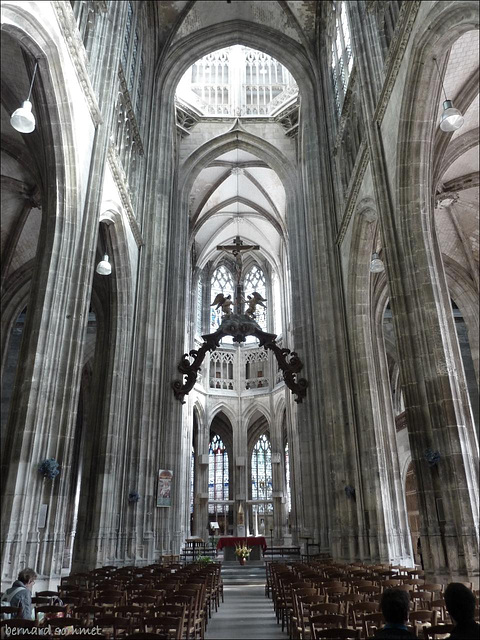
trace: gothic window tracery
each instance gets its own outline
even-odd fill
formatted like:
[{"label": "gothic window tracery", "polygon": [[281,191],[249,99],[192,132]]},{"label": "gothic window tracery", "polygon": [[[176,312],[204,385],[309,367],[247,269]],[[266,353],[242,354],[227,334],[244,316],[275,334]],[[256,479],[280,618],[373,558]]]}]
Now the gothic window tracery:
[{"label": "gothic window tracery", "polygon": [[[222,293],[226,297],[230,294],[232,301],[234,298],[234,286],[232,274],[225,265],[222,265],[216,269],[211,280],[211,300],[214,300],[218,293]],[[217,310],[212,305],[210,316],[210,326],[211,332],[216,331],[221,323],[222,311],[221,307]]]},{"label": "gothic window tracery", "polygon": [[[272,501],[272,452],[270,442],[266,434],[263,434],[256,443],[253,450],[251,462],[252,474],[252,500],[262,500],[267,503],[264,505],[257,505],[260,507],[265,506],[268,512],[273,510],[273,504],[267,501]],[[264,512],[261,508],[258,513]]]},{"label": "gothic window tracery", "polygon": [[291,511],[291,498],[290,475],[290,467],[289,448],[288,441],[285,446],[285,477],[286,483],[287,505],[287,512],[290,513]]},{"label": "gothic window tracery", "polygon": [[[255,265],[247,272],[244,283],[244,291],[246,299],[256,291],[261,294],[263,298],[266,298],[266,279],[263,270],[256,265]],[[267,331],[267,308],[268,301],[263,303],[265,307],[258,305],[256,309],[256,322],[259,324],[263,331]]]},{"label": "gothic window tracery", "polygon": [[228,454],[224,444],[218,434],[215,434],[209,446],[209,476],[208,485],[209,507],[209,513],[220,514],[226,514],[228,511],[228,505],[220,504],[215,504],[211,501],[217,501],[228,500],[229,496],[229,481]]},{"label": "gothic window tracery", "polygon": [[130,97],[131,102],[138,121],[139,120],[142,98],[144,67],[144,59],[141,28],[138,12],[135,8],[135,3],[130,0],[128,0],[127,13],[127,17],[122,55],[121,58],[121,66],[124,78]]},{"label": "gothic window tracery", "polygon": [[350,27],[346,6],[346,2],[336,2],[334,6],[336,14],[335,23],[335,32],[336,36],[332,43],[331,52],[331,63],[334,95],[337,111],[341,112],[342,107],[349,79],[353,66],[353,54],[351,42]]}]

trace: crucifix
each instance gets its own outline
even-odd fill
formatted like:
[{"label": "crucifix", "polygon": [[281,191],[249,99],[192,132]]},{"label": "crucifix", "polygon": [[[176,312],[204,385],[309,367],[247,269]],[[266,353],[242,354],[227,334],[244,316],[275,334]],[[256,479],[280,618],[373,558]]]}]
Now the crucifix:
[{"label": "crucifix", "polygon": [[242,271],[243,267],[242,262],[242,252],[253,250],[259,250],[259,245],[245,245],[238,234],[233,241],[233,244],[229,245],[222,245],[216,246],[217,250],[231,251],[235,259],[236,280],[235,285],[235,314],[242,314],[243,294],[243,290]]}]

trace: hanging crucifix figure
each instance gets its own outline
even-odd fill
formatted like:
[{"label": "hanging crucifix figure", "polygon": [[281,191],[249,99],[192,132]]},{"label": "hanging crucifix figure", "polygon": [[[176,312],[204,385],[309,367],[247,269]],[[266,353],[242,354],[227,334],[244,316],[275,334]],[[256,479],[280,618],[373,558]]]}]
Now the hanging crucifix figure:
[{"label": "hanging crucifix figure", "polygon": [[222,245],[216,246],[217,250],[231,251],[235,259],[235,272],[236,277],[235,288],[235,296],[234,301],[236,314],[242,314],[243,312],[242,306],[244,302],[243,293],[243,280],[242,276],[243,266],[242,252],[260,249],[259,245],[245,245],[238,234],[233,241],[233,244],[229,245]]}]

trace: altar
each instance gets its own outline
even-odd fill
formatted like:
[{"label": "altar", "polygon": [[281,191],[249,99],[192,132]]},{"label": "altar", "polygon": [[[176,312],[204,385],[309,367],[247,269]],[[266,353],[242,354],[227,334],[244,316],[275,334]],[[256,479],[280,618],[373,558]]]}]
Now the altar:
[{"label": "altar", "polygon": [[235,549],[236,545],[246,546],[252,549],[249,559],[254,560],[260,560],[267,547],[266,539],[262,536],[250,536],[246,537],[230,536],[220,537],[217,544],[217,550],[220,551],[224,550],[224,561],[236,560]]}]

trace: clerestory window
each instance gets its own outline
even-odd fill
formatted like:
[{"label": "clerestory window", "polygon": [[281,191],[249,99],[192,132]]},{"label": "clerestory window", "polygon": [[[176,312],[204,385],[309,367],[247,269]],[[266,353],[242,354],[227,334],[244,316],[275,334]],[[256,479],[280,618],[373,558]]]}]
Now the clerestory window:
[{"label": "clerestory window", "polygon": [[252,472],[252,500],[272,500],[272,452],[270,442],[266,434],[263,434],[256,443],[253,450],[251,462]]},{"label": "clerestory window", "polygon": [[140,116],[142,101],[144,70],[144,58],[142,42],[142,33],[137,5],[140,4],[128,0],[127,11],[127,18],[123,46],[121,61],[121,66],[122,70],[135,114],[138,122]]},{"label": "clerestory window", "polygon": [[[224,297],[231,296],[232,301],[234,298],[234,286],[232,274],[226,266],[222,265],[215,270],[211,280],[211,301],[213,302],[219,293],[223,294]],[[221,324],[222,316],[222,308],[216,309],[215,306],[211,306],[210,321],[210,326],[211,332],[215,332]]]},{"label": "clerestory window", "polygon": [[209,479],[208,484],[209,502],[209,513],[228,513],[228,505],[219,504],[215,504],[211,501],[217,501],[228,500],[229,496],[229,479],[228,456],[225,446],[220,437],[216,433],[210,442],[209,451]]},{"label": "clerestory window", "polygon": [[335,27],[336,37],[332,43],[331,52],[331,64],[335,103],[338,113],[341,112],[349,78],[353,67],[353,56],[349,20],[346,7],[346,2],[335,2],[334,7],[336,15],[335,20]]}]

